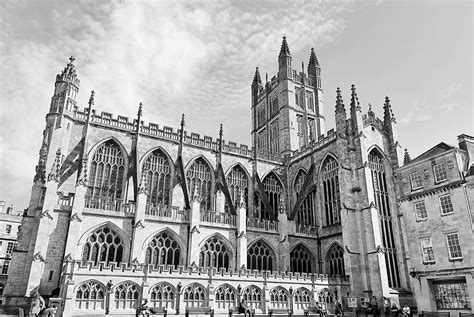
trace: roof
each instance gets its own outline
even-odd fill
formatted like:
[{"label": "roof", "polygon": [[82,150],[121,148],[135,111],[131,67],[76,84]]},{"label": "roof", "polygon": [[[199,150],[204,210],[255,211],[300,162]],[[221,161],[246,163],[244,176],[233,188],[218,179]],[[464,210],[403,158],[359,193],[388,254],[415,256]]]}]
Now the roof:
[{"label": "roof", "polygon": [[440,143],[433,147],[427,151],[421,154],[417,157],[410,161],[410,163],[423,160],[428,159],[439,154],[455,149],[455,147],[447,144],[443,142],[440,142]]}]

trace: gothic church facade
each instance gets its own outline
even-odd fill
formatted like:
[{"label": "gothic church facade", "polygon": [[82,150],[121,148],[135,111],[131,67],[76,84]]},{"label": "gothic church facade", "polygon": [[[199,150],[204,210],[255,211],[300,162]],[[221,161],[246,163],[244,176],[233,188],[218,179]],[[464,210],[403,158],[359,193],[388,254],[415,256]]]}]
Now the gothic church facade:
[{"label": "gothic church facade", "polygon": [[295,70],[287,40],[283,38],[278,59],[279,70],[275,76],[263,84],[257,67],[251,87],[252,105],[252,147],[224,141],[222,127],[218,139],[185,131],[184,115],[179,129],[142,122],[142,105],[135,120],[94,109],[94,91],[85,110],[80,110],[76,102],[80,84],[72,59],[57,77],[45,128],[29,206],[25,213],[11,265],[11,273],[5,291],[6,305],[27,306],[36,292],[47,298],[60,298],[60,312],[66,315],[112,314],[131,314],[146,298],[150,306],[165,306],[171,314],[184,312],[185,307],[211,307],[223,313],[243,299],[259,313],[274,308],[287,308],[299,313],[318,301],[331,310],[335,301],[353,297],[385,296],[399,302],[409,294],[408,272],[404,259],[405,253],[396,201],[394,171],[403,159],[389,98],[385,100],[382,119],[377,118],[371,109],[363,115],[355,87],[351,86],[350,103],[346,110],[341,91],[337,89],[335,107],[336,129],[325,132],[320,64],[313,49],[306,69]]}]

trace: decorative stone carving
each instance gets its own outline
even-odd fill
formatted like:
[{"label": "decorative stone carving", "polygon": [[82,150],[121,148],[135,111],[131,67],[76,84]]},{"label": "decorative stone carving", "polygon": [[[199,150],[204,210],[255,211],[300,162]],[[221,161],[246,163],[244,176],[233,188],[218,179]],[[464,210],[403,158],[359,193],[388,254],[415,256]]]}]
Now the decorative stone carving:
[{"label": "decorative stone carving", "polygon": [[43,211],[40,215],[40,218],[46,218],[50,220],[53,220],[53,217],[50,215],[49,210],[47,210]]},{"label": "decorative stone carving", "polygon": [[87,186],[87,176],[88,162],[87,157],[84,157],[82,161],[81,169],[80,170],[80,174],[76,183],[76,186]]},{"label": "decorative stone carving", "polygon": [[46,262],[45,258],[41,255],[41,251],[38,252],[34,255],[32,261],[33,259],[33,262],[39,261],[45,263],[46,263]]},{"label": "decorative stone carving", "polygon": [[58,148],[57,152],[56,150],[56,155],[51,171],[48,175],[47,181],[52,181],[59,182],[60,178],[61,158],[61,148]]},{"label": "decorative stone carving", "polygon": [[200,191],[199,185],[198,182],[196,182],[194,188],[193,198],[193,202],[201,202]]},{"label": "decorative stone carving", "polygon": [[46,178],[46,168],[47,158],[49,146],[49,138],[51,131],[51,129],[52,128],[48,127],[44,130],[43,135],[43,140],[42,145],[39,152],[39,159],[38,164],[36,167],[36,173],[34,178],[34,182],[37,182],[44,183]]}]

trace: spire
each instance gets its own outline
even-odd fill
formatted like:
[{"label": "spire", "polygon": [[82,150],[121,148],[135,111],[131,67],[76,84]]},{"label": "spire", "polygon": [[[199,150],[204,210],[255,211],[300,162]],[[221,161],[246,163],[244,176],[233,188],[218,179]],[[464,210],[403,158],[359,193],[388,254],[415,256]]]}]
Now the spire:
[{"label": "spire", "polygon": [[178,156],[180,157],[182,154],[183,145],[184,135],[185,119],[185,115],[183,112],[180,125],[180,141],[178,149]]},{"label": "spire", "polygon": [[369,106],[368,112],[368,116],[370,117],[374,117],[375,115],[375,114],[372,109],[372,104],[370,103],[368,103],[368,108]]},{"label": "spire", "polygon": [[262,85],[262,83],[260,75],[258,66],[257,65],[256,69],[252,84],[255,84]]},{"label": "spire", "polygon": [[139,104],[139,107],[137,115],[137,127],[136,129],[137,133],[138,133],[140,129],[142,113],[142,109],[143,105],[141,101]]},{"label": "spire", "polygon": [[94,105],[95,91],[93,90],[92,89],[91,94],[88,102],[89,108],[90,111],[93,105]]},{"label": "spire", "polygon": [[61,74],[61,76],[68,77],[76,77],[75,65],[72,63],[75,61],[75,57],[70,55],[69,62],[64,69]]},{"label": "spire", "polygon": [[319,66],[319,62],[316,56],[314,48],[311,48],[310,59],[309,58],[308,68],[312,66]]},{"label": "spire", "polygon": [[360,111],[360,104],[358,98],[357,91],[356,93],[356,88],[354,84],[352,84],[351,87],[351,111]]},{"label": "spire", "polygon": [[223,155],[222,154],[222,150],[223,136],[223,126],[221,122],[220,126],[219,135],[219,156]]},{"label": "spire", "polygon": [[411,159],[407,149],[406,147],[404,150],[404,165],[410,163]]},{"label": "spire", "polygon": [[337,87],[336,94],[336,113],[345,113],[345,108],[341,93],[340,87]]},{"label": "spire", "polygon": [[385,98],[385,102],[383,107],[384,111],[384,124],[387,125],[391,123],[392,122],[396,123],[395,117],[394,117],[390,103],[390,100],[388,96]]},{"label": "spire", "polygon": [[279,56],[286,55],[291,56],[290,52],[286,38],[286,36],[283,36],[283,38],[280,51]]}]

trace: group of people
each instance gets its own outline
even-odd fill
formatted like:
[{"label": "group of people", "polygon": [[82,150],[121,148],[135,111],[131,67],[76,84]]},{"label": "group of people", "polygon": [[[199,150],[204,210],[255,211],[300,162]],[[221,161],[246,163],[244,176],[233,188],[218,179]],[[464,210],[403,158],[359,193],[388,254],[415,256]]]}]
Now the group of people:
[{"label": "group of people", "polygon": [[[383,296],[383,303],[384,309],[383,311],[385,316],[404,317],[410,317],[411,315],[410,307],[406,303],[401,309],[397,307],[396,303],[390,304],[390,300]],[[375,316],[380,316],[380,310],[377,298],[374,295],[367,306],[367,312],[372,314]]]},{"label": "group of people", "polygon": [[42,296],[37,292],[35,292],[33,296],[33,300],[32,302],[30,312],[35,316],[41,316],[54,317],[58,306],[56,303],[51,304],[47,306],[46,307],[45,302]]}]

